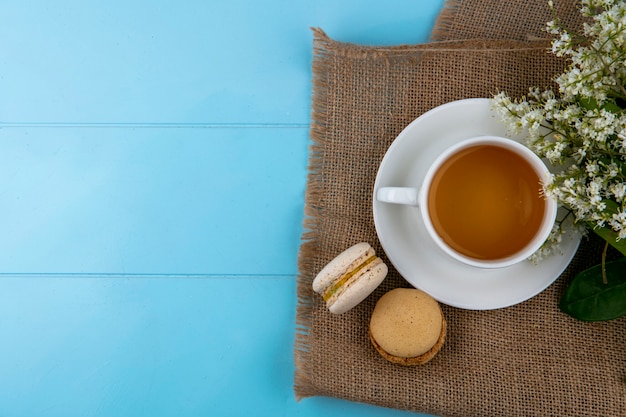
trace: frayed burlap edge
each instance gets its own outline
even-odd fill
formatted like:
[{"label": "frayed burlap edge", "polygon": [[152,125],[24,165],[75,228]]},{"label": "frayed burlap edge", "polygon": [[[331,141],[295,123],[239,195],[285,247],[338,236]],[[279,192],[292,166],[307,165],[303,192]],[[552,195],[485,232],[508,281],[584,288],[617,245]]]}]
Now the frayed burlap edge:
[{"label": "frayed burlap edge", "polygon": [[315,252],[318,239],[317,227],[321,182],[320,161],[323,156],[324,126],[323,122],[326,111],[325,103],[318,97],[324,97],[325,82],[324,73],[321,69],[316,58],[324,54],[323,43],[328,43],[329,38],[319,29],[314,29],[315,36],[313,46],[313,78],[312,111],[310,130],[310,144],[304,216],[302,242],[298,256],[297,305],[295,351],[295,370],[294,389],[297,400],[317,394],[312,388],[311,379],[306,367],[307,357],[309,350],[307,335],[312,323],[312,303],[313,291],[311,285],[314,277],[305,271],[313,271],[315,266],[307,264],[311,253]]},{"label": "frayed burlap edge", "polygon": [[449,35],[452,26],[458,14],[458,10],[462,0],[447,0],[437,18],[430,39],[432,41],[440,41],[445,39],[449,39]]},{"label": "frayed burlap edge", "polygon": [[[546,23],[555,17],[548,4],[548,0],[529,1],[525,2],[477,0],[446,0],[432,30],[430,38],[430,42],[478,38],[483,39],[505,39],[526,41],[537,39],[545,39],[551,37],[546,30]],[[584,19],[579,11],[580,0],[554,0],[554,9],[561,22],[569,29],[581,34]]]},{"label": "frayed burlap edge", "polygon": [[550,40],[541,38],[523,41],[519,40],[491,39],[448,40],[416,44],[409,44],[393,46],[375,46],[361,45],[333,40],[321,28],[312,28],[314,36],[313,57],[313,97],[315,101],[315,88],[321,86],[323,80],[315,77],[320,75],[318,70],[316,74],[316,57],[320,58],[331,51],[334,56],[356,59],[381,59],[392,58],[395,54],[404,56],[408,53],[415,52],[417,56],[421,52],[463,52],[482,51],[496,49],[503,52],[533,50],[544,46],[547,54],[550,48]]}]

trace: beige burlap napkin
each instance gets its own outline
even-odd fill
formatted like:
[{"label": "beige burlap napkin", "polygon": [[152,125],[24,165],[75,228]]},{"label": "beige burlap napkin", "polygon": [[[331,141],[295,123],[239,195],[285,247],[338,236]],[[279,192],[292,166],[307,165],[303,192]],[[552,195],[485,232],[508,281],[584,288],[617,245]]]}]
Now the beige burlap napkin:
[{"label": "beige burlap napkin", "polygon": [[[336,42],[317,29],[314,34],[312,141],[306,197],[305,232],[299,258],[295,390],[297,398],[321,395],[444,416],[626,416],[626,323],[623,319],[604,323],[581,323],[561,313],[556,305],[566,283],[577,272],[598,261],[602,243],[597,239],[585,240],[569,268],[546,292],[513,307],[490,311],[472,311],[443,306],[449,325],[448,340],[439,355],[425,366],[406,368],[388,363],[378,355],[369,342],[366,329],[377,298],[390,289],[409,285],[393,268],[384,283],[366,301],[342,316],[332,316],[311,288],[312,279],[327,262],[344,249],[358,241],[368,241],[383,255],[374,227],[371,210],[371,196],[377,168],[387,148],[405,126],[422,113],[445,102],[470,97],[487,97],[501,89],[512,95],[523,95],[529,86],[547,86],[565,64],[546,52],[548,42],[520,35],[517,40],[445,40],[422,45],[390,47],[369,47]],[[446,5],[434,33],[441,39],[459,34],[463,19],[460,13],[475,2],[455,2]]]},{"label": "beige burlap napkin", "polygon": [[[487,39],[530,40],[537,38],[546,38],[545,24],[555,17],[548,6],[548,0],[527,1],[505,0],[447,0],[436,22],[431,35],[431,41],[470,39]],[[582,23],[581,15],[579,11],[580,2],[576,0],[554,0],[555,10],[560,20],[566,24],[569,29],[580,30]]]}]

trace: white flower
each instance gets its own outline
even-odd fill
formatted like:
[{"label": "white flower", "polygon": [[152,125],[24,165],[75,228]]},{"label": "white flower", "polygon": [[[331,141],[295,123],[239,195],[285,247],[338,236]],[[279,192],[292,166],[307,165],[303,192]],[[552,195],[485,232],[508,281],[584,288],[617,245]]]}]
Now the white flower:
[{"label": "white flower", "polygon": [[562,152],[564,151],[567,145],[561,141],[557,141],[545,152],[545,156],[551,163],[556,164],[560,162],[563,156]]},{"label": "white flower", "polygon": [[[527,144],[538,156],[548,159],[555,167],[551,177],[543,185],[545,194],[556,199],[573,214],[575,224],[609,225],[622,238],[626,238],[626,138],[626,2],[621,0],[581,0],[581,13],[587,17],[581,34],[574,35],[568,30],[561,27],[558,19],[548,22],[546,29],[553,36],[552,53],[570,60],[570,66],[553,80],[558,84],[558,95],[553,91],[530,88],[527,97],[514,100],[503,92],[493,97],[493,110],[512,132],[527,134]],[[555,234],[549,240],[558,245],[558,239]],[[538,255],[547,254],[545,247]],[[554,5],[549,0],[549,6],[554,11]]]},{"label": "white flower", "polygon": [[598,164],[597,161],[593,161],[586,164],[585,168],[587,172],[590,177],[594,177],[595,175],[599,170]]},{"label": "white flower", "polygon": [[610,192],[618,201],[623,199],[626,194],[626,184],[624,183],[618,183],[616,184],[612,184],[609,189]]},{"label": "white flower", "polygon": [[521,127],[528,130],[531,136],[533,136],[537,134],[541,126],[541,123],[544,119],[544,113],[538,109],[534,109],[529,111],[521,117]]},{"label": "white flower", "polygon": [[619,232],[618,239],[626,238],[626,211],[621,211],[621,212],[613,214],[609,223],[614,230]]}]

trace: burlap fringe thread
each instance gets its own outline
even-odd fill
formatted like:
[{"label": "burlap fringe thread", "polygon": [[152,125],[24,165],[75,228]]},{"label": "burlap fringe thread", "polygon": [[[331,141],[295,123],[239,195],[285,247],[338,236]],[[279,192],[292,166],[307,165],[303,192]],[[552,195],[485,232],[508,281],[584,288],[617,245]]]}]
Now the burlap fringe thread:
[{"label": "burlap fringe thread", "polygon": [[[427,43],[379,47],[373,46],[366,46],[350,43],[334,41],[321,28],[311,28],[314,34],[314,40],[313,51],[314,57],[323,57],[326,51],[332,51],[334,55],[354,59],[382,59],[391,58],[395,55],[404,56],[409,52],[415,52],[417,60],[419,52],[454,52],[465,53],[475,51],[498,50],[498,52],[535,50],[542,47],[549,51],[551,44],[548,38],[534,38],[530,40],[505,40],[501,39],[493,40],[485,39],[449,40],[435,41]],[[320,84],[316,84],[316,67],[314,58],[313,71],[313,80],[314,86],[320,85],[324,80],[319,80]]]}]

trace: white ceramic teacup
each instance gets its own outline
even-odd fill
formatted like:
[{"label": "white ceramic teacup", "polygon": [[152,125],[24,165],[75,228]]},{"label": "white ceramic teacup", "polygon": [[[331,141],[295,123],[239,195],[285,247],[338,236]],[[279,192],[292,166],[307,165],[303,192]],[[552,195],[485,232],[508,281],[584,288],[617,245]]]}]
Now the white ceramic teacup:
[{"label": "white ceramic teacup", "polygon": [[[376,199],[382,202],[400,204],[416,207],[419,211],[427,232],[437,246],[451,257],[467,265],[482,268],[498,268],[507,267],[525,260],[542,246],[549,235],[554,224],[558,205],[554,199],[539,195],[542,184],[548,180],[550,174],[548,169],[541,159],[525,146],[513,140],[495,136],[482,136],[464,140],[453,145],[442,152],[429,167],[422,183],[409,187],[381,187],[376,190]],[[433,221],[429,207],[429,194],[436,189],[441,177],[440,170],[445,170],[451,162],[479,148],[480,147],[509,151],[522,158],[532,169],[538,178],[536,192],[543,203],[538,203],[541,210],[534,210],[534,227],[517,228],[528,236],[522,247],[507,255],[495,257],[473,256],[473,253],[460,251],[444,240],[441,223],[436,228]],[[527,203],[529,192],[521,193],[524,197],[506,204],[511,205],[524,216],[529,211],[526,207],[535,203]],[[463,217],[463,213],[478,212],[479,208],[463,206],[467,200],[456,202],[455,210]],[[484,213],[488,213],[490,200],[482,197],[472,204],[486,204]],[[508,165],[501,162],[499,169],[505,169],[508,179]],[[486,234],[476,233],[475,239],[483,239]],[[445,238],[450,241],[454,240],[447,234]],[[509,200],[508,189],[505,194]],[[460,195],[465,190],[458,190]],[[499,193],[497,198],[504,198]],[[477,167],[476,172],[483,169]],[[433,180],[437,183],[433,187]],[[493,194],[485,193],[489,197]],[[464,219],[458,224],[463,224]]]}]

